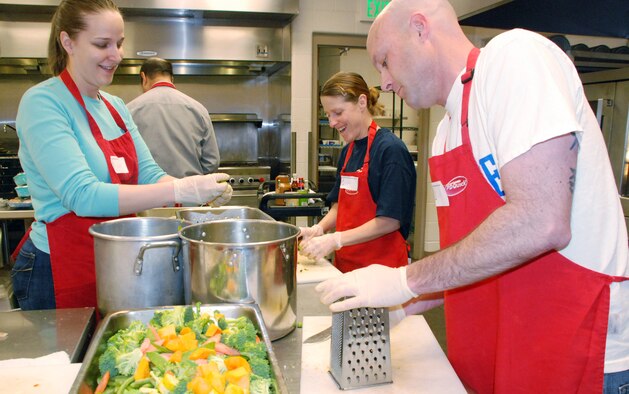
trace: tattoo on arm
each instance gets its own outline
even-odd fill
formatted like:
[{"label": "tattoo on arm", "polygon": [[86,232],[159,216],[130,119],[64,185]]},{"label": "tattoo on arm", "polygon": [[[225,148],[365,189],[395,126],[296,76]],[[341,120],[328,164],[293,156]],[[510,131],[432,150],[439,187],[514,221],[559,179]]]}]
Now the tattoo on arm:
[{"label": "tattoo on arm", "polygon": [[578,151],[579,146],[579,142],[575,132],[571,132],[570,134],[574,137],[574,139],[573,143],[570,148],[570,150],[572,150],[577,149]]},{"label": "tattoo on arm", "polygon": [[[571,174],[569,178],[569,183],[570,191],[573,195],[574,194],[576,179],[576,168],[570,168],[570,170]],[[574,138],[572,145],[570,146],[570,150],[580,149],[579,148],[579,142],[577,136],[575,132],[570,133]]]},{"label": "tattoo on arm", "polygon": [[576,179],[576,168],[570,168],[571,176],[570,174],[569,181],[569,185],[571,194],[574,194]]}]

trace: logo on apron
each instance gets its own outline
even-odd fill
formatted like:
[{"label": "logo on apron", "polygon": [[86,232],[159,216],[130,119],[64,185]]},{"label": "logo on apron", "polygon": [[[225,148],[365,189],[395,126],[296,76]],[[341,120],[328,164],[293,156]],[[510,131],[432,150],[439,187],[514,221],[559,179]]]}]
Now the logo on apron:
[{"label": "logo on apron", "polygon": [[461,193],[466,189],[468,182],[467,178],[463,176],[457,176],[450,180],[445,186],[446,194],[451,197],[457,195]]}]

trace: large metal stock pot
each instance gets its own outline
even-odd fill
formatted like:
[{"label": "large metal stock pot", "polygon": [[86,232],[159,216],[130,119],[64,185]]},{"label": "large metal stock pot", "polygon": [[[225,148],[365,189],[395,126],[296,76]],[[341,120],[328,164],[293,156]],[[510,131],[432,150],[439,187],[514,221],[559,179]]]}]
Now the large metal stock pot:
[{"label": "large metal stock pot", "polygon": [[272,341],[282,337],[293,331],[296,320],[296,275],[298,227],[286,223],[263,220],[221,220],[186,226],[180,231],[184,260],[187,265],[184,269],[186,273],[186,303],[200,302],[205,303],[257,303],[262,313],[266,328]]},{"label": "large metal stock pot", "polygon": [[107,221],[90,226],[89,232],[94,238],[94,244],[98,307],[101,314],[122,310],[169,305],[182,305],[185,301],[183,274],[184,265],[181,256],[181,241],[178,234],[182,221],[178,219],[151,217],[135,217]]}]

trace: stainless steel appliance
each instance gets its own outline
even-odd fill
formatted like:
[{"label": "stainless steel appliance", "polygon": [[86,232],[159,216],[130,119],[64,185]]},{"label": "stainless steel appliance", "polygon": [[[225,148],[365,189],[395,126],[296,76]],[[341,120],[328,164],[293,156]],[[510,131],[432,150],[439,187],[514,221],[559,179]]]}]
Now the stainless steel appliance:
[{"label": "stainless steel appliance", "polygon": [[270,166],[233,166],[231,167],[219,167],[218,172],[223,172],[230,175],[229,183],[232,185],[233,191],[232,200],[227,204],[231,206],[246,206],[254,208],[259,208],[258,192],[259,186],[270,178]]}]

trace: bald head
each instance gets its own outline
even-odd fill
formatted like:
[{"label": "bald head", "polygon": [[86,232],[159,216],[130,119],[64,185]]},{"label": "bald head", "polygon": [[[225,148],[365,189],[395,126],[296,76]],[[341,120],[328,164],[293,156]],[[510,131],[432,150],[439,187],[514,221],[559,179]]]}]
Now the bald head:
[{"label": "bald head", "polygon": [[463,33],[459,25],[455,11],[447,0],[392,0],[374,21],[369,32],[367,43],[367,50],[374,66],[381,73],[381,85],[384,89],[394,91],[406,100],[412,108],[427,108],[436,104],[444,104],[456,75],[465,64],[465,59],[472,45]]}]

